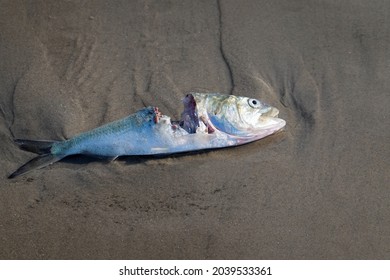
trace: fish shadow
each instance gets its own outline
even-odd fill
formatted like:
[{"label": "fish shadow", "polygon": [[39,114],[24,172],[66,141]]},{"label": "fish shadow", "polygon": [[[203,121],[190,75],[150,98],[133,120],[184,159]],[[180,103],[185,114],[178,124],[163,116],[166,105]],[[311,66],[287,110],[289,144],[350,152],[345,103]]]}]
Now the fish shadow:
[{"label": "fish shadow", "polygon": [[192,155],[205,154],[212,150],[204,150],[206,151],[201,151],[187,152],[172,154],[147,155],[136,155],[120,156],[113,160],[111,158],[99,157],[91,155],[85,155],[79,154],[75,155],[71,155],[61,160],[61,162],[68,164],[75,165],[87,165],[92,163],[99,162],[103,164],[109,164],[114,161],[117,161],[129,165],[142,164],[152,160],[158,160],[170,158],[179,158],[188,157]]}]

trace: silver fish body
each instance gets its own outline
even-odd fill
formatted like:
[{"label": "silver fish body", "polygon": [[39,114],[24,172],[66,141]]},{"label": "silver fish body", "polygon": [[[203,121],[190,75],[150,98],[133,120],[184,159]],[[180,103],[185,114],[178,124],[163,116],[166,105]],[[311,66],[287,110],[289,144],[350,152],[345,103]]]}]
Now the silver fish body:
[{"label": "silver fish body", "polygon": [[186,96],[183,101],[185,109],[181,121],[172,121],[170,117],[160,113],[157,107],[146,107],[127,117],[102,126],[63,141],[45,141],[15,140],[21,148],[41,154],[10,175],[11,178],[28,172],[33,169],[44,167],[69,155],[81,154],[112,158],[129,155],[145,155],[168,154],[174,153],[226,147],[240,145],[263,138],[280,130],[285,126],[285,121],[277,117],[279,111],[275,108],[251,98],[209,93],[191,93]]}]

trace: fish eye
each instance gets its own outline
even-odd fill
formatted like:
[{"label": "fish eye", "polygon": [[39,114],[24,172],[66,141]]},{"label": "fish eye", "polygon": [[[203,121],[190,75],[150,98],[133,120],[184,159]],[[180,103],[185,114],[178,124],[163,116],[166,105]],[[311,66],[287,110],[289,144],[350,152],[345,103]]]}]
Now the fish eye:
[{"label": "fish eye", "polygon": [[259,100],[255,99],[248,99],[248,104],[253,108],[260,108],[261,104],[261,102]]}]

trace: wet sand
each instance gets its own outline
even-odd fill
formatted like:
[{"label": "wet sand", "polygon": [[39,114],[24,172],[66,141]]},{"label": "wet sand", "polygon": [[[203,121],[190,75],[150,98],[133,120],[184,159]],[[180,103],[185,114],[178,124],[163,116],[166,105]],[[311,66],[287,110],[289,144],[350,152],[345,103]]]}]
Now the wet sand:
[{"label": "wet sand", "polygon": [[[0,172],[0,259],[333,259],[390,259],[390,254],[390,144],[389,120],[390,64],[390,3],[383,1],[69,1],[0,1],[0,7]],[[111,163],[83,157],[72,157],[48,167],[11,180],[7,176],[35,155],[20,150],[13,143],[14,138],[37,139],[65,139],[108,122],[124,117],[147,105],[156,105],[165,114],[178,118],[182,109],[181,98],[190,90],[218,92],[259,98],[280,109],[280,117],[288,121],[285,131],[254,143],[240,147],[187,155],[158,158],[127,157]]]}]

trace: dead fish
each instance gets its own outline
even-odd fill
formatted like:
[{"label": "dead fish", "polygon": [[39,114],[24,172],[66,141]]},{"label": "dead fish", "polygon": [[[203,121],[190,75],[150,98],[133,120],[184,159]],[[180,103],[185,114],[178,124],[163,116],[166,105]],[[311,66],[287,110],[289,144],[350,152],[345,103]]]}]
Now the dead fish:
[{"label": "dead fish", "polygon": [[129,116],[75,136],[67,140],[61,141],[44,141],[16,139],[15,142],[21,149],[40,154],[22,166],[9,176],[10,179],[33,170],[45,167],[70,155],[79,154],[110,158],[113,160],[119,156],[136,155],[147,155],[168,154],[208,149],[213,149],[240,145],[261,139],[282,129],[286,123],[283,119],[278,118],[279,111],[275,108],[256,99],[245,97],[212,93],[188,93],[183,100],[184,108],[180,121],[172,121],[170,117],[162,114],[157,107],[146,107]]}]

